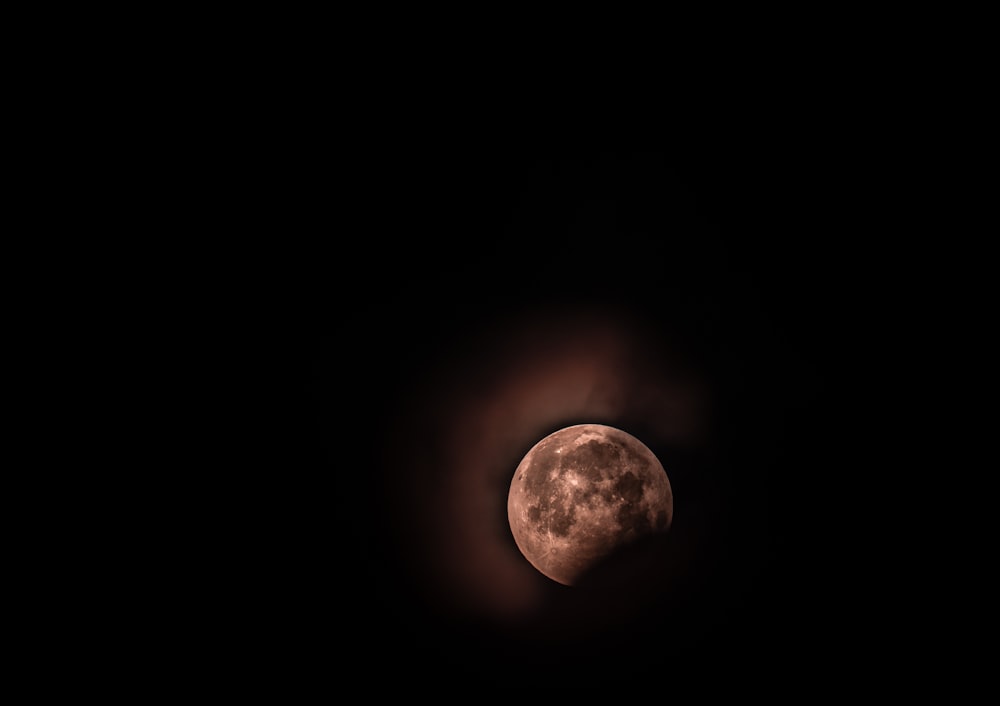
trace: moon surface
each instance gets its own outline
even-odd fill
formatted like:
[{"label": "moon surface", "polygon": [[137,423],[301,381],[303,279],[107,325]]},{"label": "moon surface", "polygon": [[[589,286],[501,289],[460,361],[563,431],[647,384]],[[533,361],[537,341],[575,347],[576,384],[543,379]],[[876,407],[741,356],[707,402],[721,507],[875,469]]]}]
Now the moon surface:
[{"label": "moon surface", "polygon": [[508,499],[508,521],[517,546],[530,563],[544,575],[564,585],[573,586],[587,570],[616,550],[646,535],[668,531],[672,521],[673,497],[668,477],[657,457],[637,438],[617,428],[600,424],[580,424],[564,428],[545,437],[532,447],[520,462],[512,479]]}]

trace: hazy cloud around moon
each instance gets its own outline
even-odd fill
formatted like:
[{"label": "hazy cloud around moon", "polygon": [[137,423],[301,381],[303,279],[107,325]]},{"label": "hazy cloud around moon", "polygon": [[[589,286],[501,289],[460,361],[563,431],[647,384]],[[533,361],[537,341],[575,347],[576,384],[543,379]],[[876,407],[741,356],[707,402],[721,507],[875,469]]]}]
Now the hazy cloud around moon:
[{"label": "hazy cloud around moon", "polygon": [[697,447],[705,436],[712,392],[665,339],[652,335],[642,319],[610,308],[583,312],[557,307],[520,314],[462,341],[460,348],[449,352],[410,396],[411,409],[405,410],[390,452],[391,464],[400,473],[393,511],[398,534],[429,599],[453,615],[506,623],[531,620],[554,586],[531,566],[517,550],[506,521],[506,500],[512,474],[525,453],[542,437],[569,424],[590,422],[610,424],[629,431],[651,447]]}]

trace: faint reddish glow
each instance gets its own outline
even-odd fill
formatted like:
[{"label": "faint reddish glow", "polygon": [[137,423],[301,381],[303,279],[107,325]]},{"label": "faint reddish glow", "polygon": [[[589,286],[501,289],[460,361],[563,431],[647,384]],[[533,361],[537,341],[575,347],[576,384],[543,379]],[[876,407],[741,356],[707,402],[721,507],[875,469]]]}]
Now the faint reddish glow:
[{"label": "faint reddish glow", "polygon": [[609,423],[636,434],[647,444],[692,445],[703,440],[709,391],[663,341],[648,338],[641,320],[624,317],[612,311],[583,315],[544,311],[494,329],[455,354],[454,360],[429,380],[414,402],[421,426],[399,430],[398,462],[413,464],[399,495],[398,511],[413,515],[399,520],[415,562],[425,578],[427,594],[451,612],[499,622],[529,620],[552,591],[561,589],[531,566],[516,547],[507,524],[506,503],[511,476],[524,454],[544,435],[575,422]]}]

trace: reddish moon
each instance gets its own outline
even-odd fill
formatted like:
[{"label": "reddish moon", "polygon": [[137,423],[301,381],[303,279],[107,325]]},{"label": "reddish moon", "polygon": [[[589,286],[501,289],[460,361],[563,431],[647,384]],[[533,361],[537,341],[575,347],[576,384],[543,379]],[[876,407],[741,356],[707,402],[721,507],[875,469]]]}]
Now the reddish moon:
[{"label": "reddish moon", "polygon": [[528,451],[514,473],[508,497],[508,517],[511,530],[520,551],[538,571],[561,584],[572,586],[595,564],[616,550],[646,535],[668,531],[672,521],[673,503],[672,490],[666,472],[652,451],[634,436],[614,427],[598,424],[579,424],[562,429],[543,438]]}]

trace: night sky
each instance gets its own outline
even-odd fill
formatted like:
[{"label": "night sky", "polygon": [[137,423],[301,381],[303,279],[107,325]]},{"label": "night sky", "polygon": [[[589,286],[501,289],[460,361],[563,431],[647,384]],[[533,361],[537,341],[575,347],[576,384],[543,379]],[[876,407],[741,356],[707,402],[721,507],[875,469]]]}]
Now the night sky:
[{"label": "night sky", "polygon": [[[583,687],[648,673],[680,675],[693,668],[757,671],[805,664],[837,609],[816,599],[820,545],[813,518],[836,470],[829,433],[842,417],[834,396],[846,229],[840,202],[854,198],[833,148],[809,152],[788,136],[782,142],[746,135],[713,137],[708,131],[629,149],[513,140],[405,138],[325,153],[314,179],[291,175],[279,210],[294,238],[281,265],[283,332],[301,349],[286,377],[307,402],[288,411],[295,452],[272,480],[260,480],[254,493],[266,499],[267,519],[256,522],[267,601],[260,633],[288,648],[282,657],[308,671],[328,663],[347,673],[375,662],[388,681],[400,674],[428,687],[459,673],[495,685],[530,678]],[[546,580],[520,555],[506,525],[507,486],[521,456],[548,432],[582,421],[616,425],[644,441],[663,463],[674,490],[674,520],[670,533],[610,559],[576,588]]]}]

